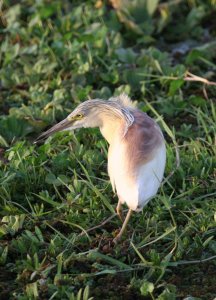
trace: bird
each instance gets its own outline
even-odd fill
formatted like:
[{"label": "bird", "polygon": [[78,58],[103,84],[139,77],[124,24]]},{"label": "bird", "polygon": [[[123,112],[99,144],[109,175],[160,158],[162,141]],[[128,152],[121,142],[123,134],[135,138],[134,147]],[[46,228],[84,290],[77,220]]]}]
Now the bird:
[{"label": "bird", "polygon": [[[99,127],[101,134],[107,141],[109,145],[108,154],[108,171],[113,191],[118,195],[118,201],[116,209],[117,214],[123,222],[122,227],[113,241],[117,244],[121,239],[133,211],[140,212],[144,207],[157,193],[163,179],[166,162],[166,148],[165,139],[161,129],[155,120],[146,113],[139,110],[127,94],[122,94],[112,97],[107,100],[99,99],[95,99],[87,100],[81,103],[64,119],[43,133],[36,139],[35,143],[45,139],[56,132],[67,130],[73,130],[81,128],[90,128]],[[125,202],[128,207],[127,215],[123,221],[122,206]]]}]

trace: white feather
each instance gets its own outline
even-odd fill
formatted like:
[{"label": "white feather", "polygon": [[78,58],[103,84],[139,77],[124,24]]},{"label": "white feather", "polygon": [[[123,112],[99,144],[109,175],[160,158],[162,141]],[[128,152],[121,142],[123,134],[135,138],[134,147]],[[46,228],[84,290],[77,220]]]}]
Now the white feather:
[{"label": "white feather", "polygon": [[129,96],[125,93],[120,94],[119,96],[110,98],[109,100],[117,101],[119,103],[124,107],[130,108],[134,109],[136,107],[136,103],[131,100]]},{"label": "white feather", "polygon": [[142,166],[141,167],[138,174],[137,181],[136,185],[137,184],[139,191],[138,200],[138,204],[136,208],[137,211],[141,210],[149,201],[151,198],[155,196],[162,181],[166,162],[166,151],[165,144],[163,143],[154,156],[154,158],[150,161]]},{"label": "white feather", "polygon": [[133,210],[140,211],[157,192],[163,177],[166,159],[166,151],[164,143],[158,149],[155,154],[152,160],[146,163],[139,167],[137,174],[131,174],[128,169],[125,163],[125,152],[124,145],[120,143],[113,143],[110,147],[108,157],[108,171],[112,185],[113,189],[116,190],[120,200],[122,204],[126,202],[127,206]]}]

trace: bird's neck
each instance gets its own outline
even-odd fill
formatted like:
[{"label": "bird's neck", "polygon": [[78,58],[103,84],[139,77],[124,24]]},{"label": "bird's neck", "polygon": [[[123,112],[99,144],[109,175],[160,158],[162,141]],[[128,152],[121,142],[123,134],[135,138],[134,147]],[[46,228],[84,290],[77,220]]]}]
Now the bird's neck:
[{"label": "bird's neck", "polygon": [[125,124],[124,120],[119,118],[115,116],[109,117],[111,116],[108,116],[103,118],[103,121],[100,127],[101,134],[102,134],[104,138],[108,141],[109,144],[112,144],[118,136],[119,136],[124,133],[123,132]]}]

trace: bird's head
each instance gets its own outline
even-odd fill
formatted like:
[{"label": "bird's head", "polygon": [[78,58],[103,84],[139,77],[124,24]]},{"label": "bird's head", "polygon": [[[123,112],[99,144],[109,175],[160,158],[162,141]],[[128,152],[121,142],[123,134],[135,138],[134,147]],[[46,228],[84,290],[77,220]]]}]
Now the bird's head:
[{"label": "bird's head", "polygon": [[102,105],[102,101],[100,100],[94,99],[96,100],[89,100],[84,102],[77,106],[73,112],[68,115],[65,119],[55,125],[45,132],[40,135],[36,140],[35,143],[45,139],[51,135],[56,132],[67,130],[72,130],[84,127],[100,127],[101,123],[101,113],[103,110]]},{"label": "bird's head", "polygon": [[75,108],[73,112],[68,115],[67,118],[55,125],[45,132],[40,135],[36,140],[35,143],[41,140],[45,139],[54,133],[59,131],[68,130],[72,130],[77,129],[83,127],[99,127],[103,131],[104,124],[108,124],[110,130],[113,131],[113,126],[109,126],[115,123],[116,125],[116,120],[123,120],[125,123],[125,133],[128,127],[134,122],[134,118],[130,111],[131,103],[129,103],[129,98],[125,95],[121,95],[116,98],[111,98],[108,100],[95,99],[93,100],[88,100],[80,104]]}]

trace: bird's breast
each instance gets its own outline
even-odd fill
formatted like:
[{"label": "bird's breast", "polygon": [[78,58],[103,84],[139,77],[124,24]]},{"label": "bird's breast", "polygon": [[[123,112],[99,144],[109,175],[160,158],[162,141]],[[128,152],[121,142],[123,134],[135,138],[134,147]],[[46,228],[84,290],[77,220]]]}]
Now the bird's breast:
[{"label": "bird's breast", "polygon": [[165,140],[159,127],[155,122],[155,121],[142,112],[135,110],[137,111],[133,111],[134,118],[134,122],[128,129],[125,135],[117,134],[121,131],[116,131],[111,142],[108,155],[108,170],[113,188],[116,189],[119,198],[122,203],[126,202],[129,208],[133,210],[141,209],[157,192],[163,176],[166,158]]},{"label": "bird's breast", "polygon": [[[131,153],[128,149],[128,144],[120,141],[118,141],[110,146],[108,154],[108,171],[113,188],[117,192],[119,199],[122,203],[126,202],[127,206],[133,210],[139,210],[156,194],[162,180],[165,166],[166,156],[166,151],[164,142],[153,151],[151,156],[149,156],[149,160],[145,160],[147,156],[143,155],[143,161],[139,161],[136,159],[136,150]],[[137,151],[140,151],[138,146]]]},{"label": "bird's breast", "polygon": [[108,171],[113,189],[113,190],[117,192],[119,198],[122,203],[126,202],[129,207],[133,209],[136,209],[138,201],[138,191],[136,179],[136,174],[135,170],[129,169],[129,165],[127,153],[127,149],[123,143],[117,143],[110,146],[108,156]]}]

